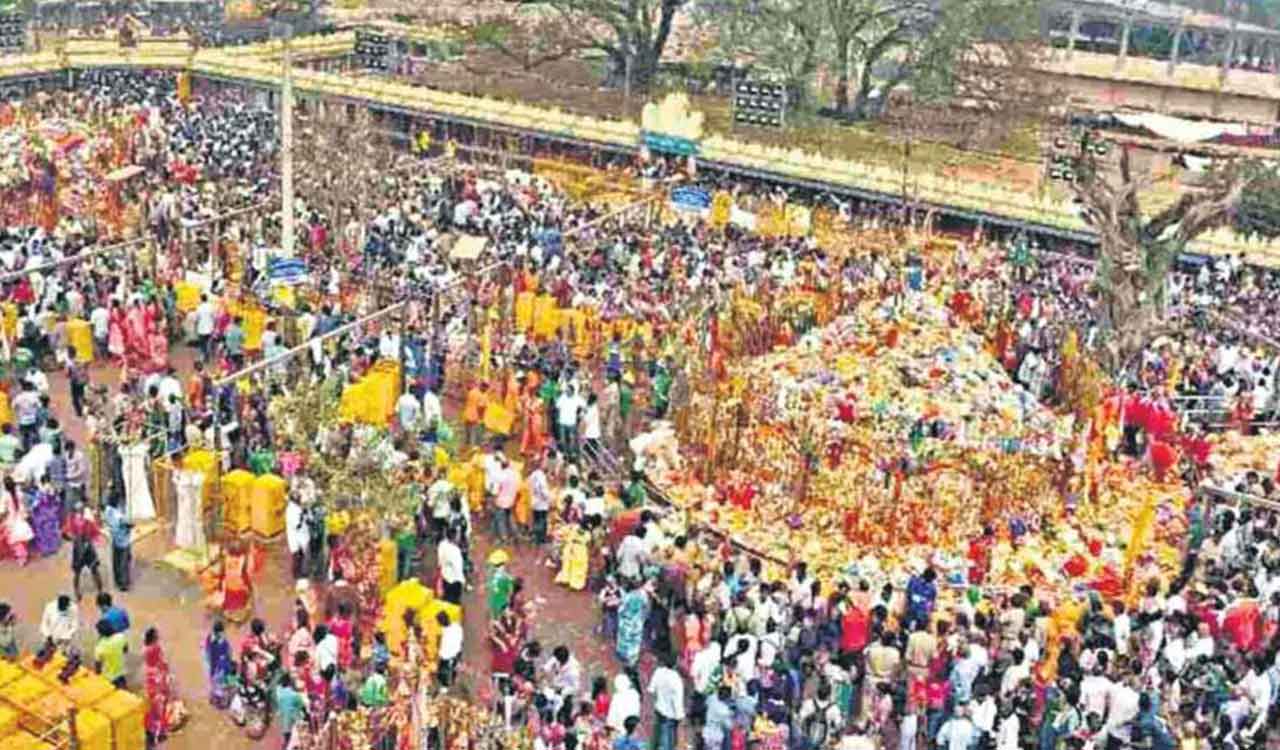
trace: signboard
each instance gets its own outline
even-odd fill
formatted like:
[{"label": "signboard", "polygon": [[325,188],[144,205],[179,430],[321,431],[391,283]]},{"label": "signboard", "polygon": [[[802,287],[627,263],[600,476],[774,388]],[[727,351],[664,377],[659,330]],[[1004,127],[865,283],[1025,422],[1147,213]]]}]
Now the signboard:
[{"label": "signboard", "polygon": [[643,145],[651,151],[686,156],[696,155],[699,151],[699,146],[695,141],[685,138],[658,133],[642,132],[641,136]]},{"label": "signboard", "polygon": [[679,187],[672,190],[670,200],[672,207],[678,210],[700,213],[708,212],[712,204],[711,194],[706,190],[695,187]]},{"label": "signboard", "polygon": [[481,236],[469,235],[462,235],[456,242],[453,247],[450,254],[451,259],[458,260],[475,260],[480,257],[488,242],[487,238]]}]

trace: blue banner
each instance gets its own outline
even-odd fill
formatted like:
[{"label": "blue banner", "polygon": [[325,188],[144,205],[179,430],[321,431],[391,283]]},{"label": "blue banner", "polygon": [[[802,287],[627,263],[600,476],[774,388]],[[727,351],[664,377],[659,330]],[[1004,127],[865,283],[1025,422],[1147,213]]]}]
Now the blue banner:
[{"label": "blue banner", "polygon": [[697,143],[689,139],[657,133],[642,132],[642,143],[652,151],[671,153],[684,156],[696,155],[700,149]]},{"label": "blue banner", "polygon": [[705,189],[693,187],[681,187],[671,190],[671,203],[676,209],[697,212],[709,211],[712,201],[710,193]]}]

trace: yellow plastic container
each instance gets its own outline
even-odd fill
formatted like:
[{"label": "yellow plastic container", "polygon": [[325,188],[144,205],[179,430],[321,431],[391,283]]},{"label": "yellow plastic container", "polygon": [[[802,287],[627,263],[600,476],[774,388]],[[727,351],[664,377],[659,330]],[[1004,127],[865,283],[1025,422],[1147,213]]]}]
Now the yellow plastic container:
[{"label": "yellow plastic container", "polygon": [[21,707],[33,705],[51,691],[51,687],[35,675],[28,674],[9,684],[0,689],[0,698],[11,705]]},{"label": "yellow plastic container", "polygon": [[287,483],[283,478],[272,474],[267,474],[254,479],[251,491],[251,526],[254,533],[264,537],[273,537],[284,532]]},{"label": "yellow plastic container", "polygon": [[4,660],[0,660],[0,687],[12,683],[24,675],[23,669],[15,663]]},{"label": "yellow plastic container", "polygon": [[116,688],[107,680],[98,674],[90,672],[86,672],[72,679],[62,690],[63,694],[79,708],[88,708],[96,704],[114,692]]},{"label": "yellow plastic container", "polygon": [[110,720],[102,714],[92,709],[80,709],[76,715],[76,729],[80,750],[112,750],[112,726]]},{"label": "yellow plastic container", "polygon": [[52,658],[41,667],[36,667],[34,654],[29,654],[22,659],[21,666],[28,674],[35,675],[49,686],[59,685],[57,677],[67,662],[65,656],[60,652],[54,654]]},{"label": "yellow plastic container", "polygon": [[27,731],[37,735],[43,734],[51,726],[67,720],[70,710],[76,706],[67,698],[58,692],[50,691],[32,703],[23,706],[24,713],[19,717],[19,725]]},{"label": "yellow plastic container", "polygon": [[145,702],[138,696],[124,690],[116,690],[109,696],[94,706],[94,710],[103,715],[111,723],[112,750],[145,750]]},{"label": "yellow plastic container", "polygon": [[27,732],[20,730],[8,736],[0,739],[0,750],[52,750],[52,746],[47,743],[42,741],[37,737]]},{"label": "yellow plastic container", "polygon": [[18,723],[18,715],[16,711],[6,706],[0,705],[0,738],[8,736],[17,731]]},{"label": "yellow plastic container", "polygon": [[14,422],[14,416],[10,405],[10,401],[7,393],[0,391],[0,424],[8,424]]},{"label": "yellow plastic container", "polygon": [[75,349],[77,361],[81,363],[88,363],[93,361],[94,357],[92,330],[88,321],[76,318],[68,321],[66,327],[67,339],[71,347]]},{"label": "yellow plastic container", "polygon": [[224,523],[229,530],[240,532],[248,530],[251,524],[251,516],[252,486],[256,476],[240,468],[222,476],[222,487]]}]

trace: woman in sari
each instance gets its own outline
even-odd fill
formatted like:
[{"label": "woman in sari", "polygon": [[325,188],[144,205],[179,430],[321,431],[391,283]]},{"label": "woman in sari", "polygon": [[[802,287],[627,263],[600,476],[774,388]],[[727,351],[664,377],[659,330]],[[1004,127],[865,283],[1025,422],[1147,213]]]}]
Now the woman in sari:
[{"label": "woman in sari", "polygon": [[249,556],[243,542],[235,542],[228,547],[223,559],[216,590],[208,600],[208,605],[221,611],[224,617],[232,622],[241,623],[247,620],[252,611],[253,590],[250,569]]},{"label": "woman in sari", "polygon": [[616,654],[625,666],[633,669],[637,665],[649,612],[649,583],[632,589],[623,596],[619,608]]},{"label": "woman in sari", "polygon": [[300,679],[301,675],[297,669],[297,663],[300,653],[309,662],[313,655],[314,643],[311,633],[310,620],[307,610],[299,604],[295,607],[294,628],[287,641],[283,656],[285,669],[291,673],[295,682],[305,690],[306,682]]},{"label": "woman in sari", "polygon": [[589,544],[590,534],[585,527],[585,522],[579,520],[578,525],[565,526],[565,535],[561,549],[561,568],[555,579],[556,584],[565,585],[576,591],[585,589],[589,565]]},{"label": "woman in sari", "polygon": [[541,456],[548,442],[546,430],[545,407],[535,388],[530,388],[524,395],[521,401],[522,426],[521,437],[521,454],[527,457],[536,457]]},{"label": "woman in sari", "polygon": [[183,703],[174,696],[172,675],[160,643],[157,630],[152,626],[145,631],[143,656],[145,672],[145,689],[148,708],[145,720],[145,728],[149,745],[153,746],[162,741],[183,723],[186,713]]},{"label": "woman in sari", "polygon": [[108,351],[114,357],[123,359],[126,349],[125,341],[126,319],[123,308],[119,305],[113,305],[109,313],[108,334]]},{"label": "woman in sari", "polygon": [[494,675],[511,675],[514,671],[514,666],[524,639],[524,625],[516,607],[512,606],[505,609],[499,617],[492,622],[489,643],[491,651],[491,670]]},{"label": "woman in sari", "polygon": [[681,632],[683,639],[681,650],[680,663],[682,668],[686,673],[690,673],[693,656],[706,647],[709,636],[706,620],[703,615],[703,605],[699,602],[695,602],[688,611],[683,619]]},{"label": "woman in sari", "polygon": [[3,543],[0,547],[7,555],[12,557],[21,565],[26,565],[29,557],[29,544],[34,537],[34,532],[27,518],[27,514],[22,502],[19,498],[15,484],[11,477],[5,476],[3,485],[0,489],[0,539]]},{"label": "woman in sari", "polygon": [[217,620],[203,644],[204,659],[210,686],[210,701],[218,708],[225,708],[230,696],[224,690],[225,685],[234,673],[234,665],[231,653],[231,646],[225,635],[224,624]]}]

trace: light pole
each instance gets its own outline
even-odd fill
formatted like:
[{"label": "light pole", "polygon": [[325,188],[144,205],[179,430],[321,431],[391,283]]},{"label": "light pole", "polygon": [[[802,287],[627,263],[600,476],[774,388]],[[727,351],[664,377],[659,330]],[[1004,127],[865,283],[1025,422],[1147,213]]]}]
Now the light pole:
[{"label": "light pole", "polygon": [[281,254],[286,257],[294,257],[296,230],[295,226],[293,156],[293,101],[294,97],[292,76],[291,51],[292,24],[285,22],[272,22],[273,31],[282,40],[282,78],[280,104],[282,215]]}]

